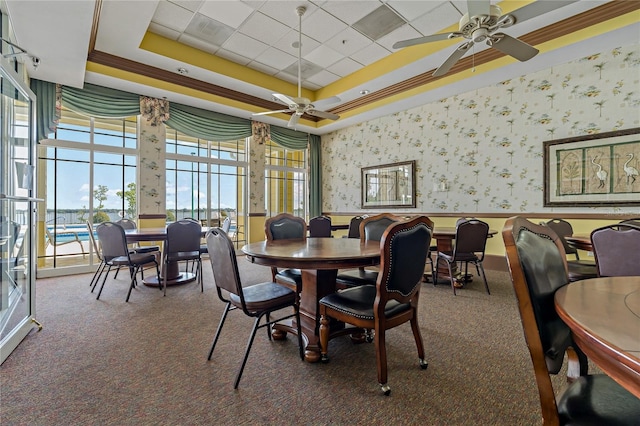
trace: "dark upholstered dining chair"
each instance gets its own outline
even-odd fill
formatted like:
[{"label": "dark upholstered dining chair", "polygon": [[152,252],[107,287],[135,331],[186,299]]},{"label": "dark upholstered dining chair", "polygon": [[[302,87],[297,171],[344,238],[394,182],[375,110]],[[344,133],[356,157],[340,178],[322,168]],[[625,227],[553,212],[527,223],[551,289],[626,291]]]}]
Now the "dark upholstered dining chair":
[{"label": "dark upholstered dining chair", "polygon": [[[203,287],[202,268],[200,252],[200,243],[202,232],[202,228],[200,223],[192,219],[183,219],[172,223],[167,226],[167,237],[163,253],[163,260],[165,271],[167,271],[169,263],[173,262],[190,261],[196,262],[196,276],[200,283],[201,291],[203,291]],[[165,272],[162,280],[164,295],[166,295],[166,291],[168,276]]]},{"label": "dark upholstered dining chair", "polygon": [[90,282],[91,291],[92,293],[102,274],[106,268],[106,264],[102,255],[102,252],[98,244],[94,235],[94,229],[91,222],[87,221],[86,223],[88,231],[89,238],[93,249],[97,257],[100,262]]},{"label": "dark upholstered dining chair", "polygon": [[343,236],[343,238],[360,238],[360,224],[364,219],[368,217],[368,215],[363,215],[361,216],[356,216],[352,217],[349,223],[348,231],[346,236]]},{"label": "dark upholstered dining chair", "polygon": [[595,262],[588,260],[581,260],[579,256],[579,251],[566,241],[566,237],[573,235],[573,227],[568,221],[556,218],[540,224],[550,227],[558,236],[563,246],[566,255],[571,255],[575,256],[575,259],[571,259],[567,258],[567,268],[569,281],[575,281],[597,277],[597,268]]},{"label": "dark upholstered dining chair", "polygon": [[591,239],[597,267],[598,276],[640,276],[640,227],[628,222],[605,226],[594,230],[591,232]]},{"label": "dark upholstered dining chair", "polygon": [[436,274],[435,282],[437,282],[438,265],[442,260],[446,263],[448,268],[452,290],[456,296],[455,278],[452,272],[452,264],[456,262],[461,262],[465,264],[464,277],[468,272],[468,264],[471,263],[475,265],[478,274],[482,276],[487,294],[491,294],[490,293],[483,265],[486,243],[489,231],[489,225],[482,221],[475,219],[458,221],[456,227],[455,242],[452,252],[438,252],[434,269]]},{"label": "dark upholstered dining chair", "polygon": [[[139,253],[143,253],[160,252],[160,246],[156,245],[146,245],[142,246],[138,243],[135,243],[129,246],[136,252]],[[137,229],[137,225],[135,221],[127,218],[123,218],[115,222],[123,228],[123,229],[128,230]]]},{"label": "dark upholstered dining chair", "polygon": [[[286,239],[299,239],[306,240],[307,230],[307,225],[304,219],[287,213],[281,213],[273,217],[269,218],[265,221],[265,230],[266,240],[270,241]],[[299,293],[301,290],[302,282],[301,271],[298,269],[279,269],[272,266],[272,281],[285,285]]]},{"label": "dark upholstered dining chair", "polygon": [[[362,285],[324,296],[319,302],[321,318],[319,332],[320,336],[321,358],[323,362],[328,362],[328,352],[331,318],[352,325],[357,329],[375,329],[374,335],[378,381],[385,395],[390,395],[391,389],[387,382],[386,330],[396,327],[406,322],[410,322],[417,349],[420,368],[427,368],[422,339],[418,322],[418,302],[425,263],[433,230],[433,223],[428,217],[420,216],[408,221],[394,222],[386,228],[381,239],[381,264],[377,282],[373,285]],[[346,327],[335,335],[354,333],[354,327]]]},{"label": "dark upholstered dining chair", "polygon": [[[554,297],[556,290],[569,282],[566,271],[566,259],[563,246],[557,234],[548,227],[535,224],[521,217],[514,217],[507,220],[502,231],[510,273],[517,300],[526,342],[532,360],[541,406],[544,425],[637,425],[640,418],[640,400],[604,374],[587,375],[588,366],[586,357],[573,341],[569,328],[560,318],[555,310]],[[558,374],[561,370],[566,352],[568,362],[568,375],[572,379],[557,400],[549,374]]]},{"label": "dark upholstered dining chair", "polygon": [[316,216],[318,217],[311,218],[308,225],[309,229],[309,237],[316,238],[328,238],[332,236],[331,223],[331,219],[326,216]]},{"label": "dark upholstered dining chair", "polygon": [[[378,215],[368,216],[361,221],[359,232],[361,242],[370,241],[380,241],[386,229],[392,224],[404,220],[400,217],[389,213],[383,213]],[[336,279],[336,283],[339,288],[345,288],[368,284],[375,284],[377,280],[378,274],[378,270],[371,270],[363,268],[354,269],[339,271]]]},{"label": "dark upholstered dining chair", "polygon": [[137,274],[143,266],[151,263],[155,264],[157,274],[160,276],[159,266],[153,253],[141,253],[131,252],[128,247],[124,230],[120,225],[112,222],[103,222],[96,227],[96,233],[99,241],[103,259],[105,264],[108,268],[105,274],[99,291],[96,299],[99,299],[110,271],[114,267],[119,268],[123,266],[129,268],[131,278],[128,293],[126,299],[128,303],[133,288],[137,286]]},{"label": "dark upholstered dining chair", "polygon": [[[213,228],[207,232],[206,238],[211,266],[219,299],[226,304],[214,337],[207,359],[211,359],[222,329],[229,311],[239,309],[246,315],[255,319],[240,368],[237,373],[234,384],[234,389],[238,387],[254,339],[258,328],[267,327],[267,334],[271,340],[271,325],[277,322],[294,316],[296,323],[300,358],[304,360],[304,355],[297,293],[291,289],[275,282],[265,282],[244,287],[242,285],[238,269],[236,253],[232,242],[224,231],[219,228]],[[270,321],[269,315],[273,312],[281,310],[292,306],[294,313]],[[264,324],[259,323],[263,317],[267,318]]]}]

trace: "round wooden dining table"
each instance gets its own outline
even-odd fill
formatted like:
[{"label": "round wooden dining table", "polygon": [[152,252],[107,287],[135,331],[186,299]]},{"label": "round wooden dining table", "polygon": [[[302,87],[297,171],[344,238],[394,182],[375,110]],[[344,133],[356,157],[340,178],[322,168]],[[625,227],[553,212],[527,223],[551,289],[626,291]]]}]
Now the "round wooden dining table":
[{"label": "round wooden dining table", "polygon": [[[363,267],[377,265],[380,261],[380,242],[374,241],[361,243],[359,239],[333,238],[308,238],[304,240],[287,240],[265,241],[248,244],[241,249],[249,261],[256,264],[272,267],[302,269],[302,288],[300,296],[300,316],[302,337],[305,344],[305,360],[309,362],[320,361],[318,301],[323,297],[336,291],[336,278],[338,269]],[[295,325],[287,322],[274,325],[274,338],[282,337],[282,333],[297,333]]]},{"label": "round wooden dining table", "polygon": [[[186,271],[180,272],[178,262],[169,262],[166,266],[162,262],[161,276],[153,276],[145,278],[143,282],[146,286],[156,287],[162,285],[163,275],[167,274],[167,285],[179,285],[194,281],[197,277],[194,273]],[[126,239],[128,243],[137,242],[166,241],[167,237],[167,227],[160,227],[158,228],[148,228],[126,229],[125,232]],[[207,227],[202,227],[202,236],[205,235],[209,228]]]},{"label": "round wooden dining table", "polygon": [[575,341],[585,354],[609,376],[640,399],[640,276],[628,277],[603,277],[572,282],[561,288],[555,294],[555,307],[560,317],[570,328]]}]

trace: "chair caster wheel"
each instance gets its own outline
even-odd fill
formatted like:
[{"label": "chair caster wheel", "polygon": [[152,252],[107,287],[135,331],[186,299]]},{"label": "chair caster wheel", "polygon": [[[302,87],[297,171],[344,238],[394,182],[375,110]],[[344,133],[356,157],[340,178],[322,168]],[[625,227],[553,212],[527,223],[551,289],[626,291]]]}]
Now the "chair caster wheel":
[{"label": "chair caster wheel", "polygon": [[329,355],[323,354],[322,353],[320,361],[325,364],[329,363],[330,360],[328,356]]},{"label": "chair caster wheel", "polygon": [[386,384],[381,386],[381,390],[382,390],[384,395],[387,396],[389,396],[391,392],[391,387]]},{"label": "chair caster wheel", "polygon": [[428,362],[423,359],[419,359],[419,362],[420,368],[424,370],[427,369],[428,365]]}]

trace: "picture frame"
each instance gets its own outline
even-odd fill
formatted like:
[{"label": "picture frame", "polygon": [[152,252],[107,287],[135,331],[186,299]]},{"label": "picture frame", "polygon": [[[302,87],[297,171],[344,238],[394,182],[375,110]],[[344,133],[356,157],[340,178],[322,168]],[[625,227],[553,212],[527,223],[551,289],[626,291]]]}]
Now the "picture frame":
[{"label": "picture frame", "polygon": [[547,141],[543,142],[544,178],[544,207],[561,206],[565,207],[594,206],[604,206],[608,205],[623,206],[640,205],[640,177],[637,172],[640,168],[640,128],[629,129]]},{"label": "picture frame", "polygon": [[415,160],[408,161],[361,168],[361,190],[362,198],[361,208],[366,209],[401,207],[416,208],[415,167]]}]

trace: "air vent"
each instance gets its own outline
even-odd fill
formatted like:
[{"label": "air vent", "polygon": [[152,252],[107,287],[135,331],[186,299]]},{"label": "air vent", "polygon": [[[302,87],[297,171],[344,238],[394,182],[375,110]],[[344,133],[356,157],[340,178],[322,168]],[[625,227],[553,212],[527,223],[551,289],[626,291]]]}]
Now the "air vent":
[{"label": "air vent", "polygon": [[187,27],[185,33],[199,39],[215,45],[220,46],[233,34],[234,30],[230,27],[201,14],[195,14],[195,15]]},{"label": "air vent", "polygon": [[392,32],[406,23],[403,19],[385,5],[382,5],[355,23],[354,23],[352,27],[374,41]]}]

